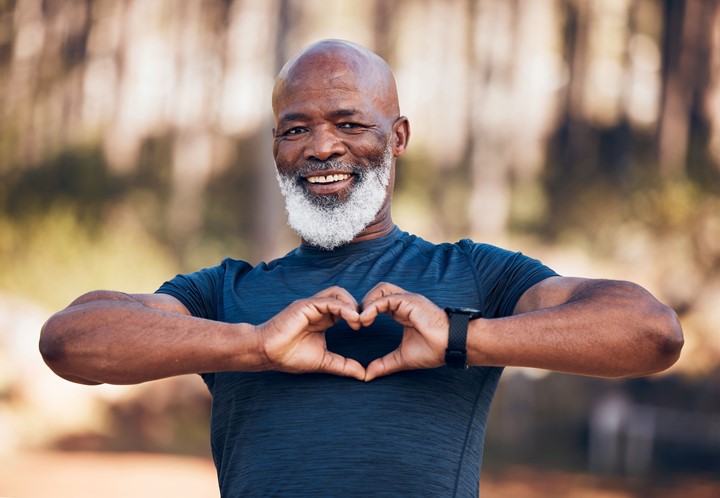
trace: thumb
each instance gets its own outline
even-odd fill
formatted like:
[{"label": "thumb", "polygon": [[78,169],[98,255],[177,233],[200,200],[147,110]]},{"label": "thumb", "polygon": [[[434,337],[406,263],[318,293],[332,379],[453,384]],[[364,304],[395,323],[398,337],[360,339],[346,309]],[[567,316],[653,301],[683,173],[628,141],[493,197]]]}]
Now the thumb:
[{"label": "thumb", "polygon": [[351,377],[360,380],[364,380],[366,375],[366,370],[360,363],[353,359],[347,358],[332,352],[326,351],[324,354],[321,366],[317,371],[319,372],[341,376]]},{"label": "thumb", "polygon": [[402,353],[397,349],[380,358],[373,360],[367,367],[364,381],[369,382],[378,377],[389,375],[407,369],[402,357]]}]

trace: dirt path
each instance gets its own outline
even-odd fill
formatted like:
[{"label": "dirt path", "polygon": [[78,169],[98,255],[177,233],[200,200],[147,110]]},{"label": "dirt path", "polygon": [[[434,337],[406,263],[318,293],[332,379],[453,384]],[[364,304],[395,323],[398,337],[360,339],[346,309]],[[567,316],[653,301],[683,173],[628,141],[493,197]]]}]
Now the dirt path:
[{"label": "dirt path", "polygon": [[60,453],[44,452],[5,456],[0,456],[0,496],[16,498],[150,498],[164,497],[185,498],[218,498],[219,494],[214,466],[209,459],[165,455],[93,453]]},{"label": "dirt path", "polygon": [[[214,467],[210,459],[153,454],[123,453],[39,452],[0,456],[0,497],[21,498],[153,498],[163,497],[184,498],[219,498]],[[504,470],[500,473],[484,472],[481,489],[483,498],[645,498],[651,496],[655,498],[714,498],[719,496],[720,481],[693,479],[678,480],[670,485],[657,483],[650,488],[641,486],[638,482],[618,480],[609,481],[596,476],[547,471],[519,467]]]}]

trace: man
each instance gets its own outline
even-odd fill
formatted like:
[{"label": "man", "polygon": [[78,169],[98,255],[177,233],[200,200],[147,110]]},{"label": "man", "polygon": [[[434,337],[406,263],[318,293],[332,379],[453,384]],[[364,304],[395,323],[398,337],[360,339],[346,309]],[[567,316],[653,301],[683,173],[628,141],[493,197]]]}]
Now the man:
[{"label": "man", "polygon": [[[490,403],[503,366],[516,365],[603,377],[641,375],[665,369],[677,360],[684,339],[675,313],[637,285],[625,282],[562,277],[528,256],[465,240],[454,244],[433,245],[398,229],[389,215],[397,156],[404,154],[410,133],[408,119],[400,115],[394,79],[388,65],[374,53],[345,41],[326,40],[308,47],[285,65],[276,80],[272,102],[275,120],[273,153],[291,224],[304,243],[283,258],[256,266],[227,258],[219,266],[176,277],[150,296],[101,291],[86,294],[47,321],[39,343],[45,360],[58,375],[75,382],[129,384],[182,374],[201,373],[213,396],[211,442],[223,496],[477,496],[485,428]],[[478,311],[444,311],[444,307],[472,308]]]}]

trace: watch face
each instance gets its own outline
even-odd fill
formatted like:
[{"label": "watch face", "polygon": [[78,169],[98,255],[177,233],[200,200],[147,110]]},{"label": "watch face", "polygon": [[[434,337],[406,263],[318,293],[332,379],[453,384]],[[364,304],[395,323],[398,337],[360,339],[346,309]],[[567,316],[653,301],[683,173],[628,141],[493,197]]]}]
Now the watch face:
[{"label": "watch face", "polygon": [[482,316],[482,312],[476,309],[464,307],[447,307],[445,309],[446,313],[451,314],[457,314],[468,315],[472,318],[478,318]]}]

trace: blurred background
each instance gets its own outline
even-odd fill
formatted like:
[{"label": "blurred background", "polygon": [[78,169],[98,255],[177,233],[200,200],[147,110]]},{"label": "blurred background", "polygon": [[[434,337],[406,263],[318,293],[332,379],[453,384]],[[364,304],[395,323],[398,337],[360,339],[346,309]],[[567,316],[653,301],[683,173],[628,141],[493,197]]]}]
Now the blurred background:
[{"label": "blurred background", "polygon": [[490,497],[571,497],[720,496],[720,33],[718,0],[143,0],[0,0],[0,496],[218,496],[214,468],[209,457],[209,397],[200,377],[188,376],[131,387],[74,385],[53,376],[37,353],[38,332],[45,319],[81,294],[99,287],[146,294],[176,274],[214,265],[227,256],[257,262],[281,256],[298,242],[287,227],[272,162],[270,94],[275,73],[290,56],[311,42],[328,37],[349,39],[375,50],[394,67],[403,111],[413,127],[409,152],[399,163],[393,217],[400,227],[435,242],[469,237],[536,256],[562,274],[634,280],[679,312],[687,339],[681,360],[667,372],[642,379],[604,380],[508,368],[494,404],[488,431],[482,489]]}]

